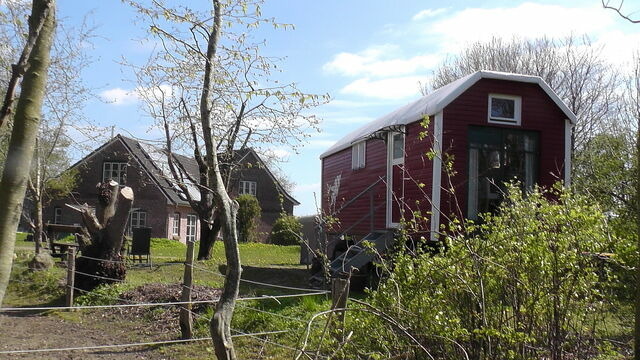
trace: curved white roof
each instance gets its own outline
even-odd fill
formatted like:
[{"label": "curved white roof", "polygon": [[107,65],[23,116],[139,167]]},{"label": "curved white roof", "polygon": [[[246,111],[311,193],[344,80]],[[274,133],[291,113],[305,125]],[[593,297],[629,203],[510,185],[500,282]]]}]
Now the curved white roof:
[{"label": "curved white roof", "polygon": [[405,125],[419,120],[426,115],[433,115],[441,111],[454,100],[478,81],[483,78],[504,80],[538,84],[563,112],[572,123],[576,123],[576,116],[564,103],[542,78],[537,76],[481,70],[461,78],[435,90],[431,93],[359,128],[348,134],[333,145],[326,151],[320,155],[321,159],[349,147],[356,142],[375,132],[394,125]]}]

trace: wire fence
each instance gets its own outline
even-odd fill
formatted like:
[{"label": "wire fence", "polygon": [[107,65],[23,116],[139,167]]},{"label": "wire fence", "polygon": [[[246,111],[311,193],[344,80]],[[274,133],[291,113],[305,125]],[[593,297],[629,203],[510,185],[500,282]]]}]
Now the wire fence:
[{"label": "wire fence", "polygon": [[[189,315],[210,323],[211,318],[192,310],[192,306],[200,304],[215,305],[220,299],[194,300],[190,298],[186,301],[144,302],[138,302],[120,297],[107,294],[88,291],[75,286],[73,280],[76,274],[86,277],[122,284],[125,280],[75,270],[75,260],[80,258],[111,263],[125,263],[127,261],[103,259],[82,255],[76,256],[69,256],[66,291],[92,295],[116,303],[107,305],[73,305],[73,294],[69,305],[63,306],[7,307],[0,308],[0,312],[9,313],[31,311],[59,311],[82,310],[112,310],[136,308],[167,307],[174,306],[186,311]],[[244,283],[263,288],[269,288],[278,290],[295,291],[295,293],[289,294],[245,296],[237,298],[237,307],[247,311],[254,312],[302,324],[308,324],[311,320],[281,314],[243,304],[247,301],[265,301],[272,300],[280,303],[279,299],[299,298],[313,296],[328,295],[330,291],[275,284],[246,279],[239,279]],[[211,340],[210,337],[194,337],[187,339],[165,340],[118,344],[94,345],[71,347],[29,349],[0,350],[0,355],[9,354],[39,354],[52,352],[83,351],[154,346],[190,343]],[[263,343],[294,351],[301,351],[300,349],[274,341],[271,337],[292,332],[295,329],[282,329],[258,332],[245,332],[232,328],[233,333],[232,338],[239,338],[244,337],[258,340]],[[195,265],[187,260],[184,264],[185,269],[197,270],[202,273],[209,274],[225,279],[225,275],[202,266]],[[209,296],[205,293],[191,284],[182,284],[183,290],[188,289],[201,296]],[[11,282],[26,283],[30,282],[11,278]],[[329,358],[323,355],[318,358]]]}]

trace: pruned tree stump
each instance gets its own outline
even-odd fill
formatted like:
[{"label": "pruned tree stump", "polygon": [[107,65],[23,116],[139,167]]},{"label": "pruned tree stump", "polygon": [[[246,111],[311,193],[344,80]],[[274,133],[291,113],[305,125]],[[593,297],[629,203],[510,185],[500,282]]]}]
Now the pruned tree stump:
[{"label": "pruned tree stump", "polygon": [[98,204],[95,215],[87,205],[78,208],[82,215],[83,221],[83,234],[79,235],[80,250],[83,256],[77,259],[76,264],[75,286],[80,289],[89,291],[99,285],[117,282],[124,280],[126,275],[126,269],[121,252],[126,227],[134,197],[133,190],[129,187],[120,187],[118,183],[112,180],[111,181],[97,184],[98,196]]}]

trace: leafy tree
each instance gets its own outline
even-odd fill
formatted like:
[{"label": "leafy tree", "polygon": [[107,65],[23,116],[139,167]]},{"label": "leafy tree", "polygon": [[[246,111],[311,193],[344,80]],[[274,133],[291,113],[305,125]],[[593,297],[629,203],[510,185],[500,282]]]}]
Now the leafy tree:
[{"label": "leafy tree", "polygon": [[[5,165],[0,182],[0,252],[0,303],[2,302],[11,271],[17,226],[18,226],[37,135],[45,93],[50,56],[50,49],[55,30],[55,2],[51,0],[34,0],[31,15],[29,21],[29,39],[26,44],[32,44],[32,51],[26,51],[29,45],[25,46],[28,67],[24,73],[21,89],[13,120],[13,125]],[[11,95],[9,101],[14,101]]]},{"label": "leafy tree", "polygon": [[269,242],[276,245],[298,245],[301,243],[302,235],[302,226],[298,219],[294,216],[283,214],[275,221],[269,238]]},{"label": "leafy tree", "polygon": [[616,218],[622,217],[627,221],[632,221],[636,215],[635,200],[636,193],[634,188],[636,171],[637,155],[634,149],[634,139],[624,133],[603,133],[595,136],[587,141],[583,150],[576,155],[576,165],[574,169],[574,176],[573,187],[577,192],[590,194],[602,207],[604,211]]},{"label": "leafy tree", "polygon": [[[231,176],[234,166],[234,149],[246,147],[251,142],[269,144],[275,143],[294,144],[305,136],[307,128],[316,128],[318,120],[313,116],[305,115],[302,111],[319,103],[320,97],[300,92],[294,84],[283,84],[271,79],[271,72],[277,69],[274,58],[261,56],[259,50],[262,42],[255,42],[247,31],[262,24],[284,27],[270,19],[262,18],[260,1],[227,0],[212,0],[210,11],[200,11],[184,6],[169,7],[160,1],[153,1],[149,8],[134,1],[128,1],[149,24],[150,36],[158,40],[162,45],[145,66],[135,68],[144,108],[165,132],[166,152],[172,180],[181,191],[200,218],[202,249],[209,248],[217,236],[218,229],[222,228],[227,264],[227,271],[224,290],[211,323],[211,330],[216,356],[220,359],[236,359],[230,329],[230,322],[238,292],[241,267],[238,253],[236,219],[238,204],[229,197]],[[199,178],[192,177],[173,157],[173,153],[180,149],[192,150],[199,169]]]},{"label": "leafy tree", "polygon": [[[209,104],[208,114],[214,121],[211,127],[211,146],[215,147],[222,182],[227,192],[234,192],[232,174],[239,164],[234,152],[250,146],[258,151],[279,144],[296,148],[309,133],[318,129],[318,118],[304,112],[318,104],[326,98],[298,90],[296,83],[282,83],[272,79],[274,73],[279,72],[279,58],[260,55],[265,42],[253,40],[250,29],[266,24],[279,28],[292,28],[261,16],[261,1],[230,0],[221,1],[223,21],[219,30],[221,44],[217,49],[209,69],[206,63],[209,40],[214,33],[208,26],[212,18],[211,12],[201,12],[190,8],[165,6],[162,2],[154,2],[154,7],[146,8],[130,0],[150,24],[150,35],[164,44],[144,66],[131,65],[135,71],[144,105],[144,109],[164,131],[170,171],[170,180],[180,188],[192,207],[198,214],[201,226],[198,259],[208,259],[220,227],[219,212],[212,197],[206,173],[212,169],[205,161],[206,145],[202,135],[204,128],[200,122],[194,120],[205,112],[200,105],[205,95],[196,93],[193,89],[199,89],[206,69],[209,73],[211,83],[206,93],[206,100]],[[180,151],[192,151],[200,171],[200,177],[191,176],[170,154]]]},{"label": "leafy tree", "polygon": [[[602,316],[609,294],[608,284],[615,280],[597,254],[610,251],[616,240],[612,238],[602,211],[589,197],[573,194],[559,186],[550,190],[536,189],[525,196],[515,184],[508,188],[508,197],[496,215],[484,214],[482,226],[469,221],[451,223],[446,236],[446,251],[435,254],[428,248],[399,253],[386,268],[390,271],[388,278],[369,296],[367,309],[376,309],[384,314],[384,319],[369,312],[353,312],[350,322],[355,328],[353,347],[347,351],[346,358],[364,358],[359,349],[366,346],[368,356],[391,357],[401,354],[427,359],[426,350],[432,358],[451,359],[523,359],[542,358],[561,359],[567,356],[584,359],[597,358],[599,350],[593,341],[602,336]],[[369,342],[371,332],[376,334],[376,343]]]},{"label": "leafy tree", "polygon": [[246,242],[252,242],[257,240],[257,220],[259,219],[261,212],[260,204],[255,196],[248,194],[244,194],[237,197],[236,200],[238,202],[239,206],[237,217],[237,224],[239,236],[239,241]]},{"label": "leafy tree", "polygon": [[[83,83],[83,72],[92,61],[87,52],[94,31],[83,21],[80,26],[68,27],[64,23],[58,24],[51,51],[51,59],[45,96],[29,181],[27,185],[27,195],[32,209],[26,208],[23,215],[33,230],[37,254],[40,250],[43,234],[43,220],[42,211],[52,197],[63,197],[73,189],[75,173],[62,173],[70,164],[70,148],[84,149],[83,145],[72,139],[68,133],[72,130],[86,134],[85,130],[93,128],[82,114],[83,106],[92,92]],[[16,58],[28,41],[26,25],[22,19],[27,17],[29,11],[27,3],[19,1],[7,1],[0,15],[6,22],[0,24],[0,38],[5,40],[3,50],[7,52],[6,59]],[[12,119],[7,117],[6,126],[0,130],[0,169],[4,166]],[[12,84],[9,79],[10,71],[0,72],[0,81]],[[12,102],[8,102],[7,111],[10,111]],[[4,71],[12,68],[8,64]]]}]

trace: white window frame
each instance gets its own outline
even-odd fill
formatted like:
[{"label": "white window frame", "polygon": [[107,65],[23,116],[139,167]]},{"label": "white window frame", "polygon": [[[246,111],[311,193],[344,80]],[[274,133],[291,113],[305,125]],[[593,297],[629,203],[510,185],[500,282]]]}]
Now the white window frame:
[{"label": "white window frame", "polygon": [[356,170],[360,169],[365,168],[366,164],[366,140],[352,145],[352,170]]},{"label": "white window frame", "polygon": [[172,235],[175,236],[179,236],[180,234],[180,223],[181,217],[179,212],[175,212],[173,215],[172,230]]},{"label": "white window frame", "polygon": [[[125,162],[103,162],[103,168],[102,181],[104,182],[110,179],[116,181],[120,185],[124,185],[125,183],[127,163]],[[111,176],[115,170],[117,174],[116,178]]]},{"label": "white window frame", "polygon": [[[399,165],[404,164],[405,152],[405,139],[406,141],[405,134],[402,132],[391,132],[390,135],[391,139],[390,143],[391,143],[390,147],[392,162],[393,165]],[[402,153],[400,157],[396,157],[395,150],[396,136],[398,135],[401,137],[402,141]]]},{"label": "white window frame", "polygon": [[[489,94],[488,101],[488,123],[500,124],[509,125],[521,125],[521,106],[522,98],[519,96],[500,94]],[[492,99],[510,100],[514,101],[514,118],[497,117],[493,117],[491,113],[492,107]]]},{"label": "white window frame", "polygon": [[187,218],[186,231],[186,236],[185,238],[187,242],[192,241],[190,242],[195,242],[196,240],[197,226],[197,216],[194,214],[189,214],[185,217]]},{"label": "white window frame", "polygon": [[130,211],[129,218],[129,222],[128,231],[131,236],[133,232],[132,232],[134,228],[146,227],[147,212],[143,210],[137,209]]},{"label": "white window frame", "polygon": [[53,223],[56,224],[62,224],[62,208],[60,207],[55,207],[54,210],[54,216]]},{"label": "white window frame", "polygon": [[239,186],[239,193],[240,195],[245,194],[249,194],[255,196],[256,196],[257,192],[257,183],[258,182],[254,181],[241,180]]}]

